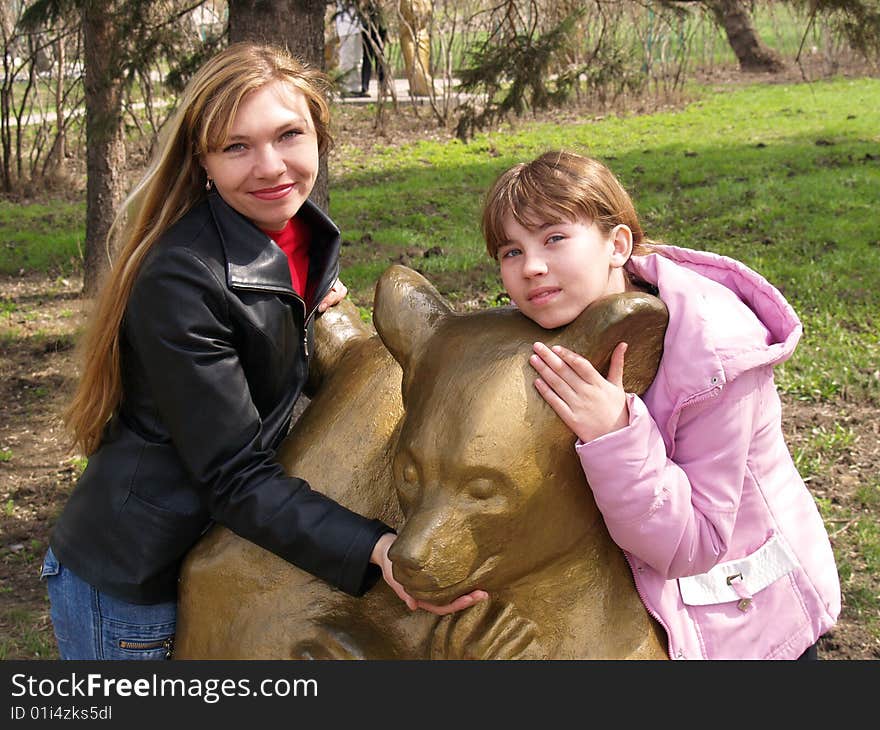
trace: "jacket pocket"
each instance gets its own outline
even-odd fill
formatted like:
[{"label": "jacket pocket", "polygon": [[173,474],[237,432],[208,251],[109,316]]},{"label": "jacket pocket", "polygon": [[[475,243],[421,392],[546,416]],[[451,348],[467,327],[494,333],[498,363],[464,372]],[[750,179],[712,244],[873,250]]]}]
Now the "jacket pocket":
[{"label": "jacket pocket", "polygon": [[708,658],[769,658],[809,625],[809,619],[794,577],[799,568],[796,559],[782,539],[774,535],[749,556],[720,563],[704,574],[679,578],[678,583],[682,599],[700,634]]},{"label": "jacket pocket", "polygon": [[[774,535],[752,554],[740,559],[720,563],[704,574],[678,578],[682,599],[687,605],[707,605],[732,601],[748,601],[748,597],[763,590],[780,578],[789,573],[797,566],[795,558],[784,544]],[[744,602],[740,610],[747,607]]]},{"label": "jacket pocket", "polygon": [[101,592],[99,600],[101,640],[105,659],[114,660],[158,660],[171,659],[176,627],[176,602],[171,601],[158,604],[146,605],[130,604]]},{"label": "jacket pocket", "polygon": [[112,649],[106,649],[105,653],[112,654],[104,658],[111,659],[165,660],[172,659],[174,640],[173,634],[157,639],[149,638],[145,639],[132,637],[131,633],[126,633],[112,639]]},{"label": "jacket pocket", "polygon": [[102,625],[102,639],[104,643],[104,659],[113,660],[167,660],[172,658],[175,635],[175,623],[136,627],[132,627],[106,620]]},{"label": "jacket pocket", "polygon": [[137,467],[130,484],[129,497],[134,496],[158,509],[174,513],[183,517],[207,517],[207,512],[201,493],[192,485],[174,446],[170,443],[159,443],[145,442]]},{"label": "jacket pocket", "polygon": [[167,566],[180,560],[185,552],[190,549],[210,523],[210,519],[205,515],[190,515],[182,514],[147,501],[132,491],[119,518],[120,522],[126,523],[131,531],[139,537],[138,549],[133,554],[133,558],[139,556],[149,564],[140,568],[154,570],[159,566]]}]

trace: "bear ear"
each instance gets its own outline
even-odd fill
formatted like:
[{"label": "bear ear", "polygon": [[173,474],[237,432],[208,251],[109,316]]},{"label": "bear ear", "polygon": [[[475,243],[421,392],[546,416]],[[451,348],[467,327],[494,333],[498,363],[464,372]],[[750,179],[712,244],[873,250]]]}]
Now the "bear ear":
[{"label": "bear ear", "polygon": [[432,284],[419,273],[403,265],[393,265],[382,274],[377,283],[374,299],[373,322],[385,346],[405,371],[411,362],[415,359],[442,319],[453,313],[453,309]]},{"label": "bear ear", "polygon": [[658,297],[643,292],[626,292],[605,297],[594,302],[588,307],[570,324],[558,330],[547,340],[554,344],[559,344],[586,357],[603,376],[607,376],[611,355],[615,347],[621,342],[626,342],[628,346],[624,362],[623,386],[626,391],[640,395],[646,391],[653,381],[662,355],[664,335],[668,322],[668,310]]}]

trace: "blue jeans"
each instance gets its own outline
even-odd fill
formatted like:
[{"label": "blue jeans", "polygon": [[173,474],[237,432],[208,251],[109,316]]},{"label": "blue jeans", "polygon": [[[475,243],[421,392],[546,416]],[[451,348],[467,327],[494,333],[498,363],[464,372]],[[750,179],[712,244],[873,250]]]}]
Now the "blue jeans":
[{"label": "blue jeans", "polygon": [[45,557],[40,578],[46,580],[50,602],[50,614],[61,659],[78,660],[162,660],[171,658],[176,622],[176,602],[147,605],[132,604],[106,594],[81,579],[59,562],[50,547]]}]

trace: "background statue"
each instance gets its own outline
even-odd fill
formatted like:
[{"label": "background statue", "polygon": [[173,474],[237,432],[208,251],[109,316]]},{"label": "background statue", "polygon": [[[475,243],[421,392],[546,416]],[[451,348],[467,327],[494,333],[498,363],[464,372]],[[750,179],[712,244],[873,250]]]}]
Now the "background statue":
[{"label": "background statue", "polygon": [[333,16],[334,25],[338,42],[337,57],[335,65],[338,73],[338,83],[341,90],[345,95],[361,95],[362,90],[361,85],[363,49],[363,28],[355,2],[336,0],[336,11]]},{"label": "background statue", "polygon": [[431,50],[430,27],[433,9],[430,0],[399,0],[398,6],[401,49],[404,60],[411,95],[428,96],[434,87],[430,69],[430,56]]},{"label": "background statue", "polygon": [[346,301],[321,317],[315,371],[321,387],[284,443],[278,457],[285,468],[354,510],[379,517],[399,530],[394,552],[395,576],[413,596],[439,604],[478,587],[489,591],[489,600],[443,618],[423,611],[412,612],[382,583],[361,598],[350,597],[220,526],[209,531],[189,554],[181,574],[176,658],[553,659],[666,658],[665,636],[640,603],[624,556],[609,537],[572,448],[574,437],[533,388],[528,356],[535,339],[579,350],[603,371],[617,342],[629,341],[624,387],[639,394],[649,386],[659,363],[667,311],[658,298],[631,292],[597,301],[569,326],[548,333],[509,307],[457,315],[421,274],[397,265],[380,277],[374,303],[375,333],[362,322],[355,307]]}]

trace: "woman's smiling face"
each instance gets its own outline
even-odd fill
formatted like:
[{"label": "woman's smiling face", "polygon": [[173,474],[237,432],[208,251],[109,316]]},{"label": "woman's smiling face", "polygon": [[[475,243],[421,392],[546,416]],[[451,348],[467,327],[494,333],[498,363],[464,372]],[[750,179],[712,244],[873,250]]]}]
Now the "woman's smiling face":
[{"label": "woman's smiling face", "polygon": [[319,160],[317,136],[305,94],[290,83],[278,80],[270,83],[247,94],[242,101],[231,124],[228,137],[219,146],[203,156],[202,164],[218,192],[229,205],[263,229],[280,231],[296,213],[312,191],[318,172]]}]

